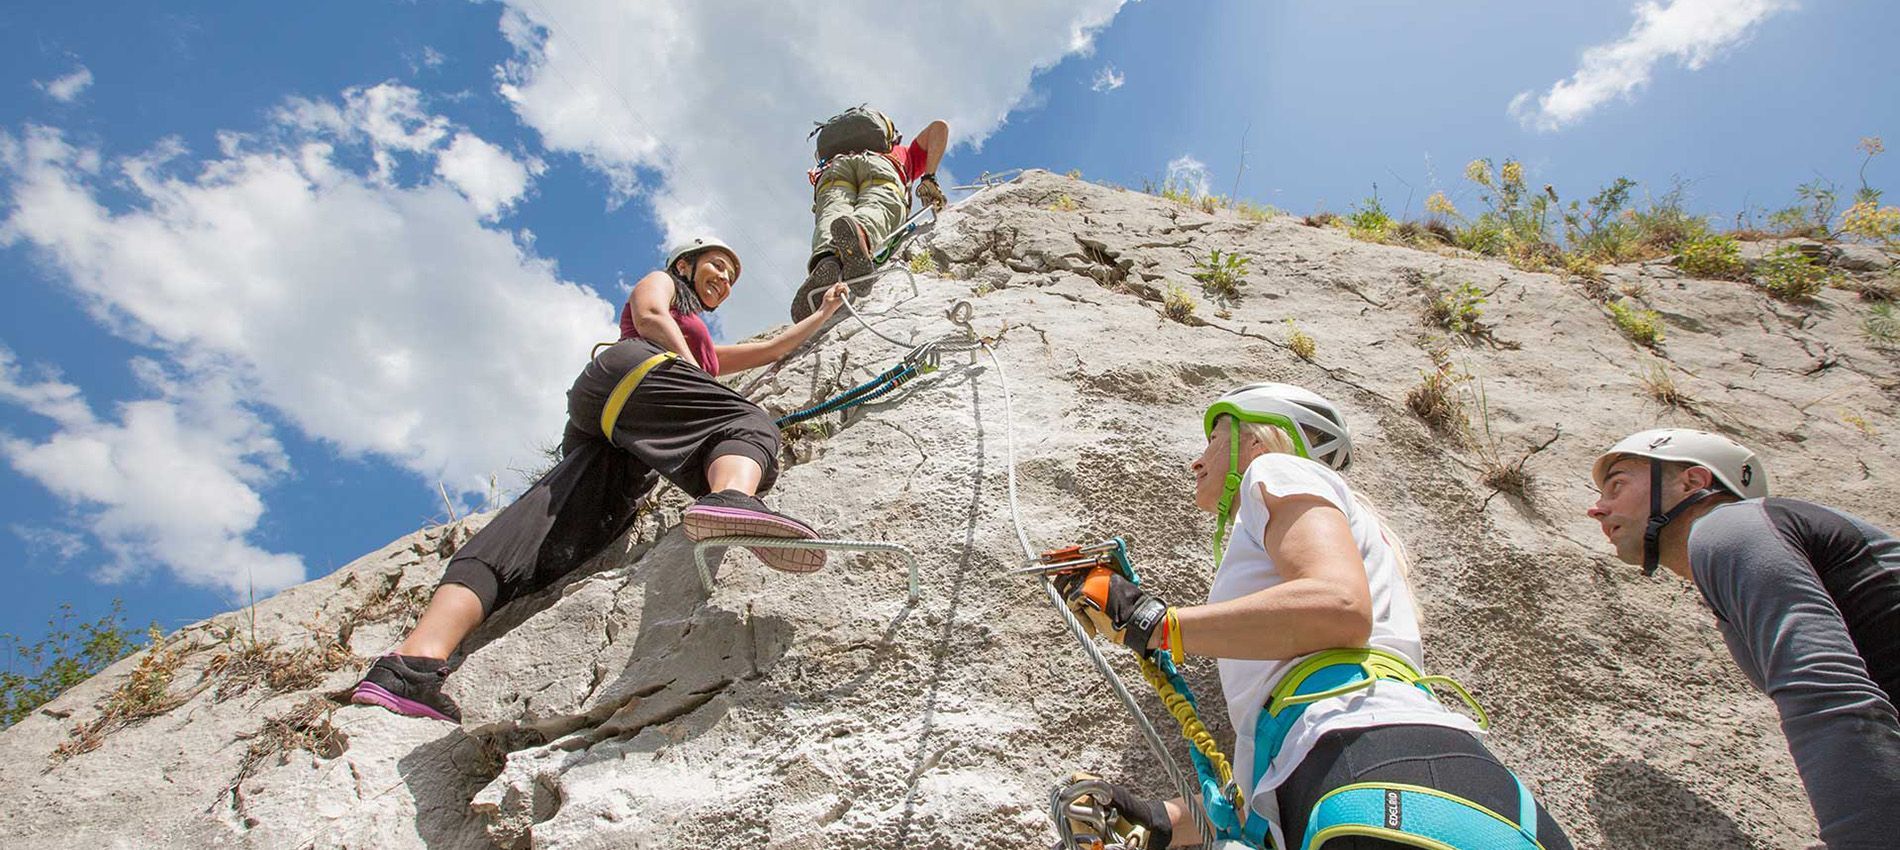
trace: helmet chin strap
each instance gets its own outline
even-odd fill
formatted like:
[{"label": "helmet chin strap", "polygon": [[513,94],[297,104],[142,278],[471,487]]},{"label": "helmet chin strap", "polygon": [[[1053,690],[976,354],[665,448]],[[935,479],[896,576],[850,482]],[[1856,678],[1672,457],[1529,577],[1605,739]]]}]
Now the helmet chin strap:
[{"label": "helmet chin strap", "polygon": [[1663,528],[1691,507],[1719,493],[1717,489],[1703,488],[1689,494],[1666,512],[1662,509],[1662,462],[1651,459],[1650,464],[1650,515],[1644,531],[1644,555],[1642,575],[1646,577],[1653,575],[1658,567],[1660,554],[1659,539]]},{"label": "helmet chin strap", "polygon": [[1230,448],[1229,467],[1225,476],[1223,493],[1218,506],[1218,514],[1217,527],[1214,538],[1214,552],[1217,569],[1224,552],[1225,537],[1229,525],[1235,498],[1242,481],[1242,474],[1237,470],[1239,453],[1239,424],[1230,418],[1228,425],[1230,432]]}]

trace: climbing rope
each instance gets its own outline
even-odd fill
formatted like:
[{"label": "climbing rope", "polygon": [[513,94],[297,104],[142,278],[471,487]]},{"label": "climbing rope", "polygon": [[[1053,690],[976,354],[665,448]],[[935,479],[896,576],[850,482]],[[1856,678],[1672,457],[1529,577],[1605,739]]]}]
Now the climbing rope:
[{"label": "climbing rope", "polygon": [[[1047,574],[1038,577],[1044,593],[1097,671],[1104,678],[1135,724],[1143,739],[1162,765],[1171,783],[1189,807],[1191,816],[1201,826],[1202,848],[1213,850],[1216,831],[1202,801],[1202,796],[1186,779],[1174,757],[1119,675],[1112,668],[1064,601]],[[996,370],[1002,391],[1005,415],[1006,481],[1007,498],[1015,532],[1026,558],[1033,561],[1039,555],[1028,539],[1019,504],[1013,436],[1013,407],[1006,372],[991,345],[984,343],[981,347]]]}]

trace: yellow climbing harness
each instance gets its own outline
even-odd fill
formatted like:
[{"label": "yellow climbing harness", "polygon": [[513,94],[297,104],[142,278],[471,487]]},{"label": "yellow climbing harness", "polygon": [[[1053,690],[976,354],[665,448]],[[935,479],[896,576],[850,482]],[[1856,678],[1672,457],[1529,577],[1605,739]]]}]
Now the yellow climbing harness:
[{"label": "yellow climbing harness", "polygon": [[663,351],[646,359],[621,379],[610,393],[602,412],[600,420],[601,432],[608,441],[612,442],[614,430],[619,416],[628,399],[634,390],[649,372],[665,362],[680,358],[677,353],[670,351]]},{"label": "yellow climbing harness", "polygon": [[[1456,680],[1444,675],[1424,675],[1400,654],[1376,647],[1327,649],[1311,654],[1297,664],[1275,684],[1265,709],[1273,714],[1287,706],[1307,704],[1369,688],[1379,680],[1392,680],[1426,689],[1439,685],[1452,691],[1476,714],[1480,728],[1489,728],[1488,716],[1474,697]],[[1340,685],[1308,693],[1300,693],[1301,686],[1314,674],[1324,669],[1342,664],[1358,668],[1364,677]]]}]

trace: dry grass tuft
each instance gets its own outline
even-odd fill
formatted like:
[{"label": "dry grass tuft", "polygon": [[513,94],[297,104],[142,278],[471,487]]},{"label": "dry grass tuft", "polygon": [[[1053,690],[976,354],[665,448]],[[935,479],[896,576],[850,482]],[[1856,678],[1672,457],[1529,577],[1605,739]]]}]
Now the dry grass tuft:
[{"label": "dry grass tuft", "polygon": [[347,749],[347,739],[331,721],[338,704],[319,697],[310,697],[284,714],[266,719],[258,731],[239,737],[250,742],[241,760],[236,775],[220,795],[220,801],[226,795],[230,796],[234,810],[242,815],[248,807],[242,786],[259,767],[274,757],[282,764],[291,751],[304,750],[326,759],[338,757]]},{"label": "dry grass tuft", "polygon": [[1445,436],[1462,436],[1468,428],[1468,419],[1464,401],[1459,394],[1460,385],[1469,379],[1468,375],[1456,370],[1448,360],[1435,357],[1438,361],[1434,371],[1421,373],[1422,381],[1408,393],[1406,398],[1407,406],[1436,433]]},{"label": "dry grass tuft", "polygon": [[1169,318],[1186,324],[1193,316],[1198,302],[1181,286],[1170,283],[1164,289],[1163,313]]},{"label": "dry grass tuft", "polygon": [[127,679],[98,704],[99,716],[90,721],[77,724],[70,730],[69,737],[52,752],[48,769],[75,756],[96,750],[108,735],[146,719],[167,712],[183,703],[187,697],[171,694],[170,688],[178,668],[196,647],[184,641],[167,643],[154,626],[148,647]]},{"label": "dry grass tuft", "polygon": [[1683,390],[1665,361],[1652,360],[1637,377],[1646,395],[1669,409],[1693,409],[1694,400]]},{"label": "dry grass tuft", "polygon": [[201,676],[201,680],[212,679],[218,681],[212,699],[220,701],[241,695],[260,683],[273,692],[282,693],[315,687],[329,673],[362,661],[347,646],[348,633],[356,623],[367,620],[350,619],[338,635],[321,634],[312,626],[313,644],[308,646],[285,647],[274,641],[248,640],[238,637],[233,629],[225,634],[226,649],[213,656]]},{"label": "dry grass tuft", "polygon": [[1302,330],[1291,317],[1285,319],[1289,332],[1287,348],[1303,361],[1312,362],[1316,354],[1316,343],[1313,337]]}]

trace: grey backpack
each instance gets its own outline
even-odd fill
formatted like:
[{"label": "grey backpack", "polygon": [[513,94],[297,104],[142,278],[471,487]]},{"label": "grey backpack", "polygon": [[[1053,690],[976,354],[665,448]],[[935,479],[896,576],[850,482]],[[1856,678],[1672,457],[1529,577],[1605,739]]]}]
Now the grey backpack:
[{"label": "grey backpack", "polygon": [[899,138],[894,125],[883,113],[862,104],[819,123],[808,137],[816,137],[816,160],[821,163],[834,156],[865,152],[889,153]]}]

